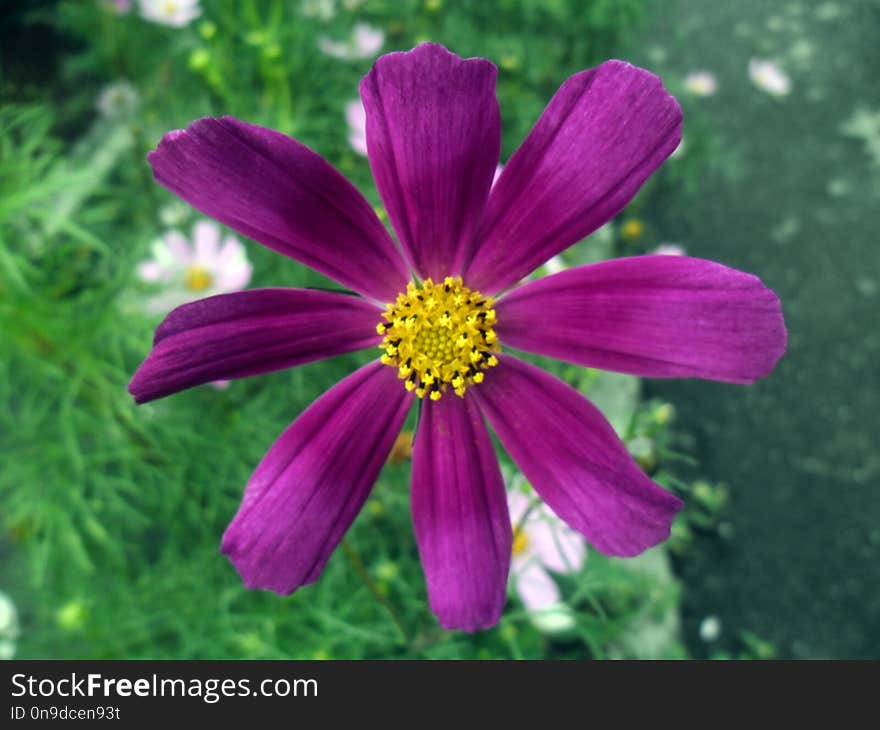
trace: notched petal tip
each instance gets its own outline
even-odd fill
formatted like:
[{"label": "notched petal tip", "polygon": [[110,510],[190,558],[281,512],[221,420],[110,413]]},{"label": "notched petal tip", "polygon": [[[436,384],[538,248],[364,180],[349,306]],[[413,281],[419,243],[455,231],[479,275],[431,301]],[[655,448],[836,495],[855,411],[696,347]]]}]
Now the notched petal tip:
[{"label": "notched petal tip", "polygon": [[232,524],[223,535],[219,552],[226,556],[239,576],[245,588],[249,590],[260,590],[270,592],[280,596],[288,596],[296,592],[300,587],[314,583],[317,577],[293,583],[284,579],[283,575],[278,573],[260,574],[253,572],[246,550],[241,547],[238,538],[232,535]]},{"label": "notched petal tip", "polygon": [[[647,255],[610,260],[571,269],[528,283],[498,300],[498,336],[503,345],[581,365],[647,377],[700,378],[733,383],[750,383],[770,373],[785,350],[786,335],[779,299],[758,277],[711,261],[682,256]],[[561,314],[550,318],[548,311]]]},{"label": "notched petal tip", "polygon": [[593,541],[593,546],[600,552],[609,556],[626,558],[635,557],[664,542],[670,537],[672,525],[676,517],[684,506],[684,502],[675,495],[660,488],[654,483],[650,482],[656,501],[653,506],[654,529],[646,529],[643,524],[643,531],[630,536],[627,542],[609,544]]},{"label": "notched petal tip", "polygon": [[151,352],[135,374],[129,389],[141,403],[206,383],[243,377],[283,369],[352,351],[377,346],[381,339],[374,328],[380,312],[375,306],[360,297],[318,290],[268,288],[216,295],[184,304],[172,311],[157,328]]},{"label": "notched petal tip", "polygon": [[132,396],[137,405],[143,404],[153,399],[144,393],[144,379],[142,373],[146,361],[145,360],[135,373],[126,388],[127,392]]},{"label": "notched petal tip", "polygon": [[437,44],[423,44],[410,51],[387,54],[378,59],[369,73],[361,80],[360,91],[365,111],[367,151],[375,182],[408,263],[421,279],[459,274],[472,253],[477,229],[485,208],[500,153],[500,114],[495,91],[498,68],[483,58],[463,59]]},{"label": "notched petal tip", "polygon": [[367,78],[374,74],[376,70],[388,65],[405,64],[415,64],[439,60],[451,61],[457,63],[471,65],[478,64],[483,65],[494,74],[493,78],[497,77],[497,66],[490,60],[481,56],[469,57],[461,57],[441,44],[429,41],[421,43],[406,51],[394,51],[379,56],[374,63],[370,71],[361,81],[361,88]]}]

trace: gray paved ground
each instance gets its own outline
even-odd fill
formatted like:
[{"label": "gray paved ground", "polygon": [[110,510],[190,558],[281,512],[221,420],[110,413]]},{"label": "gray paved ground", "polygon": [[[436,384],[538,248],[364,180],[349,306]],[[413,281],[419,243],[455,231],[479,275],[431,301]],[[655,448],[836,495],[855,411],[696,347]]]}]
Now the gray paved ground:
[{"label": "gray paved ground", "polygon": [[[775,643],[782,657],[880,657],[880,330],[880,2],[793,2],[677,0],[645,31],[640,60],[650,66],[652,54],[674,69],[710,68],[719,76],[719,92],[700,104],[725,163],[704,177],[697,194],[682,194],[662,220],[667,239],[684,241],[690,253],[758,273],[782,297],[790,336],[789,352],[772,377],[750,388],[699,382],[651,382],[651,389],[678,404],[681,426],[694,435],[704,472],[730,486],[731,504],[725,515],[733,538],[705,538],[682,568],[687,583],[686,624],[696,654],[704,650],[696,636],[697,622],[708,613],[720,616],[725,631],[716,646],[734,646],[735,632],[745,628]],[[750,56],[767,56],[780,61],[792,78],[792,93],[778,100],[753,88],[745,71]]]}]

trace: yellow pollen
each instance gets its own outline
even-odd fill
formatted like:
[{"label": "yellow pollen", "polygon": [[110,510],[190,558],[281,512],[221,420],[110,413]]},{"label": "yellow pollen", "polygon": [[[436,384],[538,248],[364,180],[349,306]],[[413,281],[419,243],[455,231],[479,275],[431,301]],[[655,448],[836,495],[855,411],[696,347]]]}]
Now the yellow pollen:
[{"label": "yellow pollen", "polygon": [[187,269],[185,277],[185,284],[186,288],[192,291],[202,291],[209,288],[213,284],[213,279],[211,273],[203,267],[194,264]]},{"label": "yellow pollen", "polygon": [[449,390],[462,398],[467,387],[483,381],[485,370],[498,364],[497,354],[499,350],[496,333],[492,327],[496,320],[493,300],[465,287],[460,277],[446,277],[442,283],[435,284],[429,277],[419,286],[411,282],[395,301],[388,304],[376,331],[383,336],[381,362],[395,368],[407,391],[414,391],[419,398],[428,397],[436,402]]},{"label": "yellow pollen", "polygon": [[530,541],[528,535],[522,529],[514,528],[512,547],[512,556],[516,557],[524,553],[529,546]]}]

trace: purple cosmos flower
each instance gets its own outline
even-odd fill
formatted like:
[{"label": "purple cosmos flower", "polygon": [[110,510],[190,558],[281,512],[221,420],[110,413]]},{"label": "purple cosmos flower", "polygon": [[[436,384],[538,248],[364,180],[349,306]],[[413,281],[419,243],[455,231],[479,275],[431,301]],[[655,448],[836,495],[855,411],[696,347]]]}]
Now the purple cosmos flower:
[{"label": "purple cosmos flower", "polygon": [[715,263],[687,257],[641,256],[581,266],[515,287],[530,272],[616,215],[680,141],[681,110],[655,75],[616,60],[568,78],[492,187],[500,146],[500,115],[495,95],[496,67],[484,58],[462,59],[436,44],[380,57],[362,83],[369,161],[399,244],[399,249],[364,197],[320,156],[285,135],[231,118],[202,119],[167,135],[149,158],[157,181],[203,212],[244,234],[333,278],[361,296],[324,291],[273,288],[216,296],[179,307],[158,327],[152,351],[129,385],[140,403],[209,381],[254,375],[364,348],[380,347],[383,355],[346,378],[318,399],[286,429],[257,467],[221,546],[248,586],[287,594],[315,580],[367,498],[414,401],[423,398],[412,457],[412,515],[432,608],[444,627],[474,630],[495,624],[502,610],[513,542],[504,485],[487,422],[536,491],[557,515],[603,553],[631,557],[665,539],[681,502],[642,473],[601,413],[572,387],[501,348],[514,348],[579,364],[653,377],[700,377],[746,384],[769,373],[785,348],[785,332],[779,300],[755,277]]}]

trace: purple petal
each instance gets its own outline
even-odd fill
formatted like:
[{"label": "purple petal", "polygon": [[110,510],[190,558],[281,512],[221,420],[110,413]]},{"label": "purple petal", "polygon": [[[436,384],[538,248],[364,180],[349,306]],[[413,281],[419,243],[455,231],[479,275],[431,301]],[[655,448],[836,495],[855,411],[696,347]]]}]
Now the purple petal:
[{"label": "purple petal", "polygon": [[157,181],[197,209],[249,237],[307,265],[362,294],[380,301],[391,301],[405,286],[409,275],[389,235],[364,197],[322,157],[286,135],[229,117],[198,119],[186,129],[167,133],[157,149],[147,155]]},{"label": "purple petal", "polygon": [[394,370],[377,362],[362,367],[323,395],[283,432],[256,469],[245,490],[240,508],[223,536],[222,551],[230,558],[247,586],[287,594],[317,579],[327,560],[359,512],[390,451],[414,397],[403,388]]},{"label": "purple petal", "polygon": [[544,371],[509,355],[499,355],[499,365],[488,372],[484,382],[472,389],[481,411],[489,421],[505,448],[541,497],[562,520],[583,534],[596,549],[608,555],[633,556],[668,538],[673,518],[682,506],[681,501],[654,483],[641,471],[602,414],[577,391]]},{"label": "purple petal", "polygon": [[500,116],[495,93],[496,67],[485,59],[462,59],[436,44],[423,44],[409,52],[387,54],[379,58],[360,86],[367,117],[366,133],[369,158],[376,183],[404,251],[417,274],[437,280],[460,272],[469,251],[486,203],[500,151]]},{"label": "purple petal", "polygon": [[506,584],[511,557],[512,533],[503,480],[491,439],[476,407],[470,400],[448,395],[437,401],[425,401],[413,450],[412,507],[415,532],[426,577],[431,608],[445,628],[472,631],[493,626],[498,620],[505,604]]},{"label": "purple petal", "polygon": [[655,255],[618,259],[575,268],[531,282],[508,293],[496,304],[498,337],[505,345],[583,365],[651,377],[698,377],[738,383],[748,383],[769,374],[785,350],[786,332],[779,300],[757,277],[708,261],[692,258]]},{"label": "purple petal", "polygon": [[382,339],[375,329],[381,313],[374,305],[356,296],[315,290],[289,289],[261,289],[214,296],[180,306],[169,314],[156,331],[153,350],[135,374],[129,386],[129,392],[141,403],[210,381],[242,377],[282,369],[347,352],[378,345]]},{"label": "purple petal", "polygon": [[571,76],[559,89],[520,148],[513,155],[493,188],[478,237],[481,246],[464,272],[467,285],[490,295],[510,287],[544,262],[609,221],[627,204],[647,178],[680,143],[681,113],[676,100],[666,92],[658,76],[620,61],[608,61],[600,66]]}]

